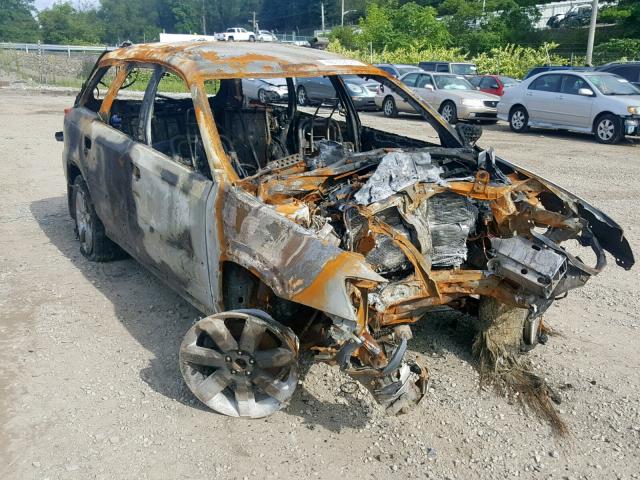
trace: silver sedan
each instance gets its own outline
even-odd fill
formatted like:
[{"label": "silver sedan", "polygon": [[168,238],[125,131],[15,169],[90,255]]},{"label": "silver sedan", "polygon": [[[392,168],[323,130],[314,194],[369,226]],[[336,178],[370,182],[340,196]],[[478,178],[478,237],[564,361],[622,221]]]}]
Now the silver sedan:
[{"label": "silver sedan", "polygon": [[601,72],[578,72],[552,71],[536,75],[506,90],[498,106],[498,114],[500,119],[508,121],[513,132],[520,133],[525,131],[530,127],[561,129],[585,133],[593,133],[599,142],[607,144],[619,142],[625,135],[640,135],[640,90],[625,79],[613,74]]},{"label": "silver sedan", "polygon": [[[428,73],[412,72],[404,75],[399,79],[434,108],[438,110],[445,120],[452,124],[460,120],[474,120],[495,123],[497,119],[496,107],[500,97],[479,91],[462,75],[443,73]],[[414,108],[396,94],[381,87],[378,90],[375,101],[386,116],[394,117],[400,112],[415,112]]]}]

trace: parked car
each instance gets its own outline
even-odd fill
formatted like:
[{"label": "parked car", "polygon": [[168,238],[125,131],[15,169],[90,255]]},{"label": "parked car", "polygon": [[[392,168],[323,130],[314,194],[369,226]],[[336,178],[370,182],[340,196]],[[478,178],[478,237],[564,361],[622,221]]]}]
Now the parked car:
[{"label": "parked car", "polygon": [[228,28],[225,32],[219,33],[215,33],[214,38],[219,41],[245,41],[256,42],[256,36],[254,32],[248,31],[244,28],[238,27]]},{"label": "parked car", "polygon": [[475,64],[466,62],[448,62],[428,61],[423,62],[419,62],[418,67],[427,72],[434,72],[449,73],[461,75],[477,75],[477,67]]},{"label": "parked car", "polygon": [[375,66],[388,73],[397,79],[407,73],[414,72],[418,72],[423,71],[421,68],[414,65],[400,64],[376,64]]},{"label": "parked car", "polygon": [[[475,120],[495,123],[497,120],[497,114],[496,107],[500,97],[479,91],[462,75],[458,75],[439,73],[424,73],[415,72],[406,74],[399,79],[406,85],[439,112],[447,122],[454,124],[459,120]],[[409,112],[413,111],[411,104],[406,100],[383,87],[379,89],[375,98],[376,104],[381,107],[385,116],[394,117],[400,112]]]},{"label": "parked car", "polygon": [[286,103],[288,100],[288,90],[287,83],[285,78],[248,78],[242,80],[242,84],[243,94],[250,99],[257,100],[264,104],[269,103]]},{"label": "parked car", "polygon": [[273,42],[277,41],[277,38],[275,34],[267,30],[258,30],[257,35],[257,40],[263,42]]},{"label": "parked car", "polygon": [[[309,77],[297,79],[297,98],[298,104],[302,106],[315,105],[326,103],[335,103],[336,97],[336,91],[330,79],[325,77]],[[350,96],[355,105],[358,110],[377,110],[380,108],[376,104],[375,97],[379,84],[378,82],[365,80],[357,76],[350,75],[346,75],[342,77],[347,87]]]},{"label": "parked car", "polygon": [[517,84],[521,81],[510,77],[499,75],[477,75],[468,77],[469,82],[481,91],[499,96],[503,95],[505,87],[509,87]]},{"label": "parked car", "polygon": [[596,68],[595,71],[609,72],[620,76],[626,79],[637,87],[640,87],[640,61],[635,61],[633,62],[615,62],[606,64]]},{"label": "parked car", "polygon": [[498,106],[498,115],[500,119],[508,121],[512,130],[518,133],[524,132],[530,127],[537,127],[559,129],[585,133],[593,133],[599,142],[608,144],[618,142],[626,135],[640,135],[640,90],[625,79],[613,74],[602,72],[571,72],[558,71],[540,74],[506,90]]},{"label": "parked car", "polygon": [[[298,384],[298,359],[301,346],[312,351],[315,359],[337,366],[365,387],[392,414],[408,410],[426,394],[427,370],[418,362],[405,359],[411,324],[422,319],[432,306],[448,305],[462,312],[478,314],[479,344],[519,351],[521,342],[532,348],[543,333],[541,317],[555,301],[604,269],[605,249],[626,270],[634,265],[634,256],[620,226],[599,210],[565,190],[474,145],[461,125],[454,129],[410,89],[389,79],[375,67],[322,51],[282,45],[210,42],[136,45],[102,53],[71,108],[65,110],[62,155],[68,203],[82,255],[90,261],[110,261],[127,252],[207,316],[194,323],[181,321],[186,331],[178,353],[180,371],[190,391],[208,407],[227,416],[264,417],[287,405]],[[371,78],[410,103],[433,128],[438,137],[412,138],[362,124],[343,76]],[[242,79],[274,75],[288,79],[291,97],[295,82],[310,77],[328,77],[334,86],[343,116],[331,111],[304,112],[293,101],[285,105],[247,105],[242,93]],[[593,251],[599,261],[588,266],[559,246],[568,239]],[[172,318],[157,316],[157,329]],[[496,339],[488,327],[504,332]]]},{"label": "parked car", "polygon": [[567,13],[553,15],[547,22],[547,26],[551,28],[574,28],[588,25],[590,22],[592,10],[592,6],[582,6],[577,8],[573,7]]},{"label": "parked car", "polygon": [[555,65],[553,66],[544,66],[534,67],[529,70],[525,76],[523,80],[525,80],[537,74],[549,71],[558,71],[562,70],[579,71],[590,71],[594,69],[591,67],[567,66],[561,66]]}]

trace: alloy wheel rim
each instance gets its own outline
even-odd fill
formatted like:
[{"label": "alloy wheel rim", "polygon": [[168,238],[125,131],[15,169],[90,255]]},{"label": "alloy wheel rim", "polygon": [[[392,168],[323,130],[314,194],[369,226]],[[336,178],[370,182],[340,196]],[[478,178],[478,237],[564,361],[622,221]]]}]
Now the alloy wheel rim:
[{"label": "alloy wheel rim", "polygon": [[612,121],[608,119],[604,119],[599,123],[598,128],[598,135],[601,139],[605,140],[609,140],[613,137],[614,133],[615,127]]},{"label": "alloy wheel rim", "polygon": [[304,105],[306,102],[306,93],[304,89],[302,88],[298,90],[298,102],[302,105]]},{"label": "alloy wheel rim", "polygon": [[252,314],[240,312],[225,312],[200,320],[187,332],[180,348],[179,357],[181,372],[189,388],[197,398],[213,410],[228,416],[259,418],[275,412],[287,404],[295,389],[298,379],[297,361],[298,345],[296,336],[287,327],[280,327],[266,315],[264,319]]},{"label": "alloy wheel rim", "polygon": [[387,116],[391,116],[391,115],[393,111],[393,106],[391,100],[387,100],[386,99],[384,108],[384,112]]},{"label": "alloy wheel rim", "polygon": [[448,122],[450,122],[452,117],[452,110],[450,105],[445,105],[445,106],[442,111],[442,115],[444,119]]},{"label": "alloy wheel rim", "polygon": [[519,110],[512,115],[512,126],[516,129],[520,129],[523,127],[524,123],[524,114]]},{"label": "alloy wheel rim", "polygon": [[93,235],[92,222],[84,192],[78,189],[76,196],[76,223],[78,234],[81,244],[86,252],[90,252]]},{"label": "alloy wheel rim", "polygon": [[260,90],[258,94],[259,100],[262,103],[267,103],[266,95],[264,91],[262,90]]}]

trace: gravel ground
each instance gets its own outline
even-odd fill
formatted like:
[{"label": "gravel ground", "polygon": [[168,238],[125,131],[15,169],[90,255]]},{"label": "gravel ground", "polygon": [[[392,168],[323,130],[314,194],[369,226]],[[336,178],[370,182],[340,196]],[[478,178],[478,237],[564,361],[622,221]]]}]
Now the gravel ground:
[{"label": "gravel ground", "polygon": [[[66,207],[60,145],[53,140],[53,132],[61,128],[63,108],[72,104],[72,96],[0,89],[0,139],[2,187],[0,191],[0,404],[0,477],[9,479],[214,478],[381,478],[486,479],[523,478],[619,479],[640,478],[640,357],[638,353],[640,282],[637,268],[627,272],[612,264],[602,275],[551,308],[545,320],[562,334],[528,355],[563,397],[562,412],[572,431],[569,440],[555,439],[547,426],[491,392],[478,389],[478,376],[470,357],[470,338],[459,326],[457,314],[435,314],[416,328],[411,353],[425,356],[432,374],[428,397],[411,414],[387,418],[368,396],[335,368],[319,364],[309,365],[289,408],[261,420],[232,419],[209,412],[196,403],[180,379],[176,353],[182,336],[200,314],[132,260],[103,264],[90,263],[80,255]],[[493,145],[500,155],[544,175],[596,204],[622,224],[636,252],[640,251],[639,208],[640,141],[604,147],[588,136],[563,133],[535,132],[513,135],[504,124],[486,128],[480,145]],[[377,114],[365,114],[365,123],[391,125],[406,134],[430,135],[424,122],[409,118],[390,121]]]}]

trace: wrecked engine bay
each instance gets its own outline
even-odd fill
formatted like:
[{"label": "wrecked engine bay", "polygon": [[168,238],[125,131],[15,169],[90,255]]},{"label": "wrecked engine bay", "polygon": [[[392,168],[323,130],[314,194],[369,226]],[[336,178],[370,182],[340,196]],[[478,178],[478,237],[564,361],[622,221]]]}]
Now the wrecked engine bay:
[{"label": "wrecked engine bay", "polygon": [[[264,150],[265,163],[258,161],[255,148],[246,148],[253,138],[247,135],[244,155],[227,151],[242,178],[237,185],[327,247],[354,254],[370,268],[372,275],[363,274],[362,268],[339,267],[354,314],[338,309],[339,297],[330,286],[319,285],[323,295],[285,286],[274,289],[276,295],[320,310],[331,323],[310,345],[318,360],[336,363],[368,387],[379,402],[395,412],[405,410],[423,396],[428,375],[425,367],[403,360],[412,333],[408,325],[423,318],[431,310],[444,305],[476,315],[483,297],[526,313],[519,327],[522,348],[530,348],[545,336],[541,317],[553,302],[584,283],[606,266],[605,249],[612,253],[619,265],[630,269],[634,258],[620,228],[603,214],[557,186],[498,159],[492,149],[480,150],[465,138],[478,136],[478,127],[458,128],[464,147],[444,147],[364,127],[355,127],[327,118],[299,111],[287,118],[284,107],[270,106],[264,111],[275,118],[271,141]],[[565,241],[574,241],[595,260],[590,266],[561,245]],[[262,241],[268,237],[289,235],[267,223],[252,233]],[[328,283],[325,274],[334,267],[332,258],[314,280]],[[283,256],[281,262],[299,262],[294,253],[307,246],[302,242],[291,257]],[[282,119],[297,117],[297,128],[282,124]],[[295,273],[313,277],[302,264]]]},{"label": "wrecked engine bay", "polygon": [[[378,148],[363,152],[354,152],[349,142],[321,139],[311,146],[312,151],[292,155],[270,162],[262,169],[242,181],[242,185],[281,214],[312,232],[324,241],[345,250],[362,254],[371,268],[385,280],[367,293],[369,312],[375,325],[384,326],[415,321],[431,306],[448,303],[469,295],[489,295],[514,306],[528,309],[531,321],[541,316],[554,299],[583,284],[606,265],[604,250],[584,219],[577,213],[580,206],[558,196],[538,179],[525,176],[512,169],[500,169],[493,150],[481,151],[470,147],[454,149],[435,146],[404,148]],[[596,254],[596,265],[589,266],[561,247],[560,242],[573,238]]]}]

